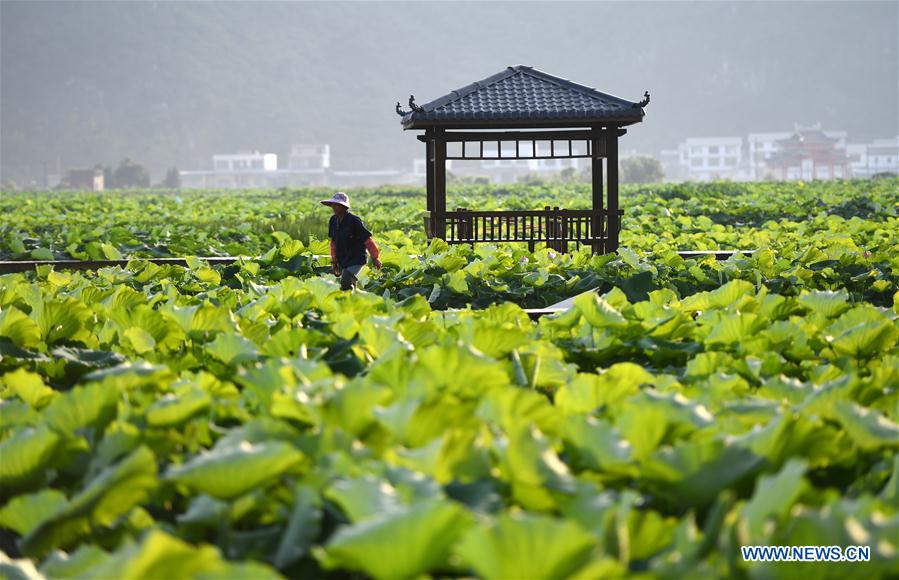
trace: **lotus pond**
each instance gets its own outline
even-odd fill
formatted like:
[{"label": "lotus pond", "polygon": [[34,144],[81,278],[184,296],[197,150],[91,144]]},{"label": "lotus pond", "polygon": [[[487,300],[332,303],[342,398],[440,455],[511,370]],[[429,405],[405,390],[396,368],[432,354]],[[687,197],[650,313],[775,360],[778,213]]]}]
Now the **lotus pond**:
[{"label": "lotus pond", "polygon": [[[606,257],[505,245],[451,246],[420,232],[423,191],[392,188],[348,192],[382,249],[383,270],[363,270],[361,290],[341,293],[333,276],[315,273],[328,262],[321,191],[42,193],[0,194],[0,260],[240,255],[232,266],[212,266],[196,257],[183,267],[133,261],[126,267],[79,273],[42,266],[32,273],[0,275],[0,576],[106,578],[449,577],[522,578],[895,578],[899,561],[899,180],[870,181],[643,186],[623,189],[622,250]],[[585,186],[473,188],[455,191],[449,204],[476,207],[588,206]],[[740,546],[870,546],[870,562],[746,562]],[[750,257],[682,259],[676,249],[756,249]],[[541,307],[576,295],[573,308],[532,322],[522,308]]]}]

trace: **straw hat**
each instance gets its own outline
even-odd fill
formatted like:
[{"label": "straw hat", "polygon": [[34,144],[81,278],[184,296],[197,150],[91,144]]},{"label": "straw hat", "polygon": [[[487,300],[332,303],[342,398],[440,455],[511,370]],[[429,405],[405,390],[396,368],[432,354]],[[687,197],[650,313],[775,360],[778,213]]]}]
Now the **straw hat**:
[{"label": "straw hat", "polygon": [[325,205],[332,205],[336,204],[341,205],[348,209],[350,208],[350,204],[348,196],[343,192],[337,192],[329,199],[319,201]]}]

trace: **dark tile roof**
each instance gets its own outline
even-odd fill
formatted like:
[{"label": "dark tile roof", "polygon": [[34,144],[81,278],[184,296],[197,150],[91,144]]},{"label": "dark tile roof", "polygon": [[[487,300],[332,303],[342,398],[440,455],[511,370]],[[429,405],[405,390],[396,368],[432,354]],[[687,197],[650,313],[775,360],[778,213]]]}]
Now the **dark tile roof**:
[{"label": "dark tile roof", "polygon": [[795,132],[789,137],[777,142],[782,146],[799,146],[813,144],[835,144],[838,139],[827,136],[823,130],[817,129],[803,129]]},{"label": "dark tile roof", "polygon": [[516,127],[579,126],[609,123],[624,125],[640,122],[644,116],[643,103],[628,101],[524,65],[509,66],[501,72],[456,90],[422,105],[420,110],[407,112],[402,119],[403,128],[444,127],[464,128],[481,127]]}]

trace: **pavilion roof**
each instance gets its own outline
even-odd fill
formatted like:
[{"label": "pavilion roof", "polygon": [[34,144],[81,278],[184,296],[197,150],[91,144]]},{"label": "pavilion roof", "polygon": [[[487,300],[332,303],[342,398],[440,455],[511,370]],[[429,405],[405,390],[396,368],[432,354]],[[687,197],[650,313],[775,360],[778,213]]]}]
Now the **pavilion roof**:
[{"label": "pavilion roof", "polygon": [[776,141],[782,147],[798,147],[812,145],[834,145],[840,140],[829,136],[822,130],[815,128],[810,129],[801,129],[794,132],[789,138]]},{"label": "pavilion roof", "polygon": [[411,111],[405,112],[397,104],[397,112],[403,115],[402,124],[405,130],[432,127],[459,128],[540,127],[582,127],[594,125],[611,125],[622,126],[640,122],[645,114],[643,109],[650,100],[647,92],[642,102],[629,101],[524,65],[516,65],[419,106],[410,98]]}]

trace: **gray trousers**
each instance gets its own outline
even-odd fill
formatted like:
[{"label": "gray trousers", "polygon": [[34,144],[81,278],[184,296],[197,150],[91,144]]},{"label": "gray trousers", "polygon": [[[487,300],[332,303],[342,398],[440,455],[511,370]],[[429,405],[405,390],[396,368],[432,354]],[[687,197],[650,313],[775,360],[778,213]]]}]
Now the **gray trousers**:
[{"label": "gray trousers", "polygon": [[357,281],[357,275],[364,265],[351,265],[342,269],[340,277],[341,290],[349,290],[355,288]]}]

